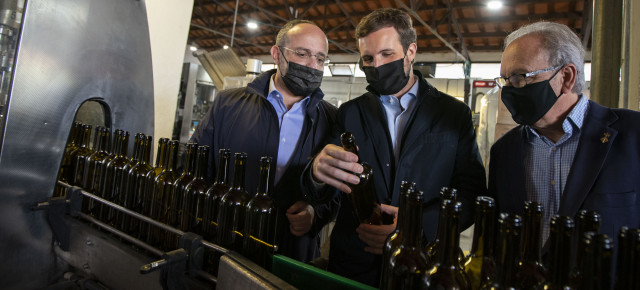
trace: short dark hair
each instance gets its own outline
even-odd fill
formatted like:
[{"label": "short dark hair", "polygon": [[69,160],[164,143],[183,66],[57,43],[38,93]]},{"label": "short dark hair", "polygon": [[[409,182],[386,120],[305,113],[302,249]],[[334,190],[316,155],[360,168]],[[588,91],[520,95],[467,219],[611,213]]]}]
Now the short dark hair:
[{"label": "short dark hair", "polygon": [[289,40],[287,36],[286,37],[287,32],[297,25],[305,23],[317,26],[316,24],[308,20],[299,19],[295,19],[286,23],[280,30],[277,35],[275,45],[279,47],[284,46],[286,46]]},{"label": "short dark hair", "polygon": [[390,27],[395,28],[399,35],[399,40],[404,50],[406,51],[411,43],[415,43],[417,39],[415,30],[413,27],[411,17],[405,12],[399,9],[391,8],[381,8],[372,12],[363,18],[357,26],[355,34],[356,39],[359,39],[379,30],[383,28]]}]

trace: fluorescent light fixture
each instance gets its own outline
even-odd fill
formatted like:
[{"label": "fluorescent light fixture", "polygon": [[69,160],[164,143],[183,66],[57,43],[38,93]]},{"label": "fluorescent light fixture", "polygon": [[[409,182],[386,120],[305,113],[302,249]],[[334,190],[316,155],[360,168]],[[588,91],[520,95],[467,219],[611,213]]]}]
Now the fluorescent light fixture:
[{"label": "fluorescent light fixture", "polygon": [[495,10],[500,9],[503,5],[502,1],[490,1],[487,3],[487,7],[490,9]]},{"label": "fluorescent light fixture", "polygon": [[228,45],[224,45],[223,48],[223,49],[227,49],[230,47]]},{"label": "fluorescent light fixture", "polygon": [[191,52],[192,51],[197,51],[197,47],[192,45],[190,47]]},{"label": "fluorescent light fixture", "polygon": [[253,21],[251,21],[247,23],[247,27],[250,29],[257,29],[258,27],[257,23]]},{"label": "fluorescent light fixture", "polygon": [[352,76],[354,75],[354,71],[355,65],[353,64],[332,64],[327,66],[330,70],[332,75],[335,76]]}]

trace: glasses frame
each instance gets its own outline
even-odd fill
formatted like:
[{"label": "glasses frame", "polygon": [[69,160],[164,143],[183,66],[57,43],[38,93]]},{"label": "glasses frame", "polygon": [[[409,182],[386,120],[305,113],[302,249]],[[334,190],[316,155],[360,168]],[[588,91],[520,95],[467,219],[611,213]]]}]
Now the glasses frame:
[{"label": "glasses frame", "polygon": [[[550,67],[543,69],[531,72],[520,74],[514,74],[506,78],[501,76],[499,77],[494,78],[494,80],[499,87],[499,88],[503,88],[506,85],[507,81],[514,87],[517,88],[521,88],[529,84],[527,81],[527,78],[546,72],[551,71],[557,70],[563,67],[565,65],[559,65],[554,67]],[[522,77],[524,81],[524,85],[520,86],[514,86],[512,81],[510,79],[515,76],[522,76]]]},{"label": "glasses frame", "polygon": [[[311,51],[307,49],[293,49],[286,47],[282,46],[278,46],[279,48],[283,48],[294,53],[298,58],[305,60],[309,59],[313,56],[315,58],[318,65],[322,65],[323,66],[329,63],[329,57],[328,55],[318,54],[311,54]],[[321,63],[320,58],[324,59]],[[285,53],[281,51],[283,54]]]}]

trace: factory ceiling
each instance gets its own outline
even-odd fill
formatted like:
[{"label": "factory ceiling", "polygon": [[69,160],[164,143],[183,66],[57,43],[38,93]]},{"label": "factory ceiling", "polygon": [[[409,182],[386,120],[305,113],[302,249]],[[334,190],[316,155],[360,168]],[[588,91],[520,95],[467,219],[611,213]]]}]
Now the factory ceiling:
[{"label": "factory ceiling", "polygon": [[[228,44],[240,57],[268,55],[280,27],[289,20],[299,18],[313,21],[326,32],[329,40],[329,54],[354,54],[358,52],[354,35],[355,28],[361,18],[377,8],[393,7],[406,11],[412,16],[418,35],[418,53],[443,52],[453,52],[461,56],[467,56],[471,52],[498,52],[502,50],[504,37],[510,32],[523,25],[541,20],[560,22],[573,28],[582,40],[586,48],[591,46],[592,1],[580,0],[502,0],[503,7],[493,10],[488,8],[488,0],[384,0],[380,1],[348,0],[194,0],[194,4],[189,34],[188,42],[208,51],[217,50]],[[248,23],[252,21],[257,24],[257,28],[249,28]]]}]

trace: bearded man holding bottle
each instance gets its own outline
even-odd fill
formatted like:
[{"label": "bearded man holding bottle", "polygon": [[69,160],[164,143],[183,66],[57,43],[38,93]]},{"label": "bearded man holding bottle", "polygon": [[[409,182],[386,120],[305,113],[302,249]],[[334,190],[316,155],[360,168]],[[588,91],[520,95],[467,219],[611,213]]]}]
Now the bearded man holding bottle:
[{"label": "bearded man holding bottle", "polygon": [[[341,204],[331,238],[328,270],[346,277],[375,287],[379,286],[382,248],[386,238],[396,227],[396,223],[385,225],[360,224],[353,213],[353,205],[348,197],[351,185],[359,183],[358,174],[362,173],[363,167],[359,162],[366,162],[371,166],[374,176],[372,180],[383,213],[397,215],[401,181],[415,182],[418,190],[423,191],[422,221],[425,241],[431,241],[435,236],[440,205],[440,189],[445,186],[458,189],[458,199],[463,205],[461,230],[471,225],[475,197],[486,193],[485,171],[477,147],[470,109],[467,105],[439,91],[429,84],[418,71],[411,70],[418,50],[416,43],[416,33],[409,15],[401,10],[384,8],[376,10],[363,18],[355,30],[361,56],[361,66],[368,82],[367,93],[345,103],[339,108],[334,141],[328,145],[309,163],[301,181],[310,200],[323,201],[337,199]],[[357,140],[358,154],[342,149],[338,135],[349,131]]]},{"label": "bearded man holding bottle", "polygon": [[215,175],[219,149],[228,149],[232,152],[245,152],[248,157],[246,164],[246,191],[255,195],[259,176],[259,159],[264,156],[270,156],[276,161],[275,173],[270,178],[269,187],[278,211],[276,235],[277,253],[305,262],[310,261],[319,256],[319,233],[322,227],[335,216],[335,206],[330,202],[311,205],[301,193],[299,179],[308,159],[319,151],[327,142],[335,119],[336,107],[321,99],[325,96],[319,88],[328,51],[328,41],[323,31],[310,21],[294,20],[284,25],[278,33],[275,44],[270,51],[277,68],[261,74],[246,87],[221,91],[217,94],[209,111],[198,126],[189,142],[210,146],[212,150],[208,175],[211,180]]}]

